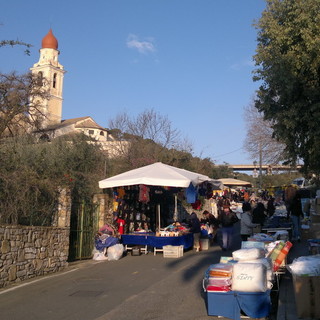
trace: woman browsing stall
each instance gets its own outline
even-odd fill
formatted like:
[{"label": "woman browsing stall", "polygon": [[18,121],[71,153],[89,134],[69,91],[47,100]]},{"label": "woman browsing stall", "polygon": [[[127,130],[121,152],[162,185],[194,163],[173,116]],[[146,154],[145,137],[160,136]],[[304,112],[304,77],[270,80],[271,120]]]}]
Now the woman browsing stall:
[{"label": "woman browsing stall", "polygon": [[241,225],[240,232],[242,241],[247,241],[247,240],[253,233],[253,228],[260,225],[252,222],[252,216],[251,212],[252,210],[251,206],[249,202],[244,202],[242,208],[243,212],[241,215]]}]

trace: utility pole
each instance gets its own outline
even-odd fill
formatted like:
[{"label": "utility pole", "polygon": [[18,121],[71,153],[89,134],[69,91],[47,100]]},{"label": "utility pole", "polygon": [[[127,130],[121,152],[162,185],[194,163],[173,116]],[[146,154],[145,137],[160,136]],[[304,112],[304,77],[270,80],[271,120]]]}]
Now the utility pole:
[{"label": "utility pole", "polygon": [[259,143],[259,187],[261,190],[262,186],[262,150],[261,143]]}]

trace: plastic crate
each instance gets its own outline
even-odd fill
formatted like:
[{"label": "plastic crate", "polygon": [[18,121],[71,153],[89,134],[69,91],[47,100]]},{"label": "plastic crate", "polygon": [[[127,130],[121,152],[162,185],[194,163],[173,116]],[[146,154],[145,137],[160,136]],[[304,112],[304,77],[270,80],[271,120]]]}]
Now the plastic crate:
[{"label": "plastic crate", "polygon": [[178,258],[183,256],[183,252],[184,246],[182,245],[178,246],[166,245],[167,246],[163,246],[163,257],[166,258]]}]

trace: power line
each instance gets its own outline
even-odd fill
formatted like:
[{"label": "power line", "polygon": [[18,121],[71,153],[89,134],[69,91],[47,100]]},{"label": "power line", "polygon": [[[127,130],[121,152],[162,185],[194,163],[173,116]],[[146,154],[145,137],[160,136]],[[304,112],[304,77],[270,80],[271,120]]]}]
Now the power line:
[{"label": "power line", "polygon": [[231,154],[238,151],[244,149],[242,147],[240,148],[235,150],[224,154],[218,155],[213,156],[215,157],[219,157]]}]

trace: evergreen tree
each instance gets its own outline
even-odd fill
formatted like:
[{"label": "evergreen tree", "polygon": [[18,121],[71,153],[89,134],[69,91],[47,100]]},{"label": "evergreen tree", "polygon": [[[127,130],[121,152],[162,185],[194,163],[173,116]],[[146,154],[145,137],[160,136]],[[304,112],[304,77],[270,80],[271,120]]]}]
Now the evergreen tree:
[{"label": "evergreen tree", "polygon": [[267,5],[260,19],[256,24],[258,31],[258,43],[256,53],[254,57],[257,67],[255,73],[254,80],[261,81],[261,85],[257,93],[255,104],[256,108],[264,114],[266,120],[271,121],[274,132],[274,137],[286,145],[285,152],[289,163],[296,163],[300,158],[304,162],[304,171],[312,171],[320,174],[320,57],[319,53],[320,47],[320,0],[267,0]]}]

